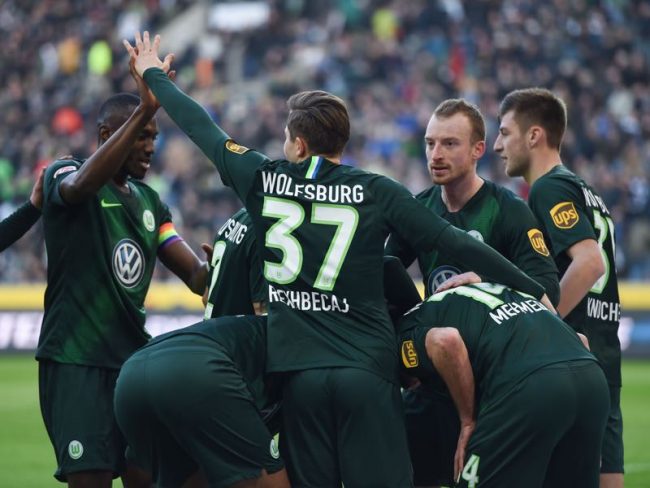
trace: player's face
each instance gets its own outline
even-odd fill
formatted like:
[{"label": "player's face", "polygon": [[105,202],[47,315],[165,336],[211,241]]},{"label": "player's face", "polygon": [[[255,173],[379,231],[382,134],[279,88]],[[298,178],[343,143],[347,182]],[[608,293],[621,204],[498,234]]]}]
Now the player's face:
[{"label": "player's face", "polygon": [[448,117],[443,118],[433,115],[429,122],[425,134],[425,149],[428,168],[433,184],[445,185],[466,177],[474,175],[476,171],[476,161],[483,155],[485,148],[485,141],[479,141],[475,143],[471,143],[472,128],[469,119],[461,112]]},{"label": "player's face", "polygon": [[297,138],[292,141],[290,135],[289,131],[286,126],[284,130],[285,134],[285,140],[283,149],[286,159],[291,162],[300,162],[301,159],[298,154],[299,150]]},{"label": "player's face", "polygon": [[134,144],[125,162],[123,167],[126,173],[131,177],[138,180],[142,180],[150,166],[152,157],[154,152],[154,146],[155,140],[158,134],[157,124],[155,119],[151,119],[141,132],[138,138]]},{"label": "player's face", "polygon": [[525,142],[525,136],[522,132],[514,117],[514,111],[509,111],[502,117],[497,138],[494,144],[494,150],[498,153],[505,164],[505,171],[508,176],[513,177],[524,176],[528,171],[530,164],[530,155],[529,150]]}]

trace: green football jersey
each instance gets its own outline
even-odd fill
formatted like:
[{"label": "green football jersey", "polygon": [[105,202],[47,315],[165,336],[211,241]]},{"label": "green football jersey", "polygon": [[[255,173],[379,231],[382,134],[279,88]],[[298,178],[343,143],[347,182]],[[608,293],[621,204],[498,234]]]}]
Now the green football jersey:
[{"label": "green football jersey", "polygon": [[266,284],[263,278],[251,217],[244,207],[234,214],[218,231],[215,237],[212,259],[210,265],[208,300],[205,312],[206,319],[229,315],[251,315],[255,313],[252,303],[266,301]]},{"label": "green football jersey", "polygon": [[401,346],[401,366],[407,374],[424,377],[431,376],[433,369],[424,345],[425,334],[410,334],[419,328],[423,332],[435,327],[451,327],[458,330],[466,346],[474,374],[478,395],[484,408],[495,398],[506,393],[518,382],[537,369],[558,362],[595,358],[584,346],[574,331],[560,319],[532,297],[497,284],[481,283],[436,293],[403,316],[398,326]]},{"label": "green football jersey", "polygon": [[[472,236],[489,245],[545,287],[546,293],[555,305],[559,300],[559,290],[558,271],[546,245],[538,223],[526,203],[510,191],[489,181],[485,181],[481,188],[464,206],[460,211],[450,213],[442,199],[442,187],[436,185],[418,194],[416,198],[437,214],[455,226],[466,231]],[[417,257],[424,284],[426,296],[432,295],[440,284],[451,277],[469,270],[462,260],[451,258],[448,254],[435,250],[418,254],[410,243],[396,235],[391,235],[386,246],[386,254],[397,256],[407,268]]]},{"label": "green football jersey", "polygon": [[225,184],[233,188],[244,203],[253,221],[265,278],[268,283],[269,316],[268,335],[268,371],[275,372],[324,367],[355,367],[371,371],[391,381],[396,381],[397,359],[395,352],[396,339],[385,303],[383,291],[383,250],[385,239],[390,232],[411,237],[414,248],[424,250],[432,249],[448,236],[453,240],[456,253],[468,252],[467,258],[486,270],[499,268],[506,276],[504,280],[518,281],[541,297],[541,287],[504,261],[488,248],[475,249],[475,241],[461,233],[417,202],[403,186],[391,179],[332,162],[316,156],[298,163],[281,160],[272,161],[265,155],[237,144],[213,122],[203,108],[180,91],[160,69],[152,68],[144,73],[145,80],[170,116],[215,164]]},{"label": "green football jersey", "polygon": [[586,239],[594,239],[598,243],[605,267],[605,273],[594,285],[581,302],[565,317],[565,321],[588,337],[591,349],[602,364],[609,383],[617,386],[621,384],[621,374],[620,370],[621,350],[618,335],[618,329],[620,317],[620,305],[615,260],[615,245],[614,226],[610,213],[602,199],[594,190],[581,179],[562,165],[558,165],[539,179],[532,185],[529,197],[529,205],[540,222],[549,248],[558,266],[561,277],[572,262],[566,251],[574,244]]},{"label": "green football jersey", "polygon": [[245,381],[257,404],[260,409],[267,407],[270,400],[267,396],[264,382],[266,355],[267,327],[267,316],[253,316],[228,316],[205,320],[201,322],[157,336],[147,343],[144,348],[149,347],[179,336],[198,336],[213,341],[230,357]]},{"label": "green football jersey", "polygon": [[55,161],[46,171],[44,182],[43,222],[48,263],[43,322],[36,357],[40,359],[50,359],[58,362],[118,369],[127,357],[150,338],[144,328],[145,317],[144,302],[151,279],[159,248],[179,238],[172,227],[170,211],[160,200],[158,194],[145,184],[134,180],[129,181],[130,194],[123,193],[112,184],[104,185],[95,196],[77,205],[66,204],[59,194],[59,184],[80,168],[82,162],[75,160]]}]

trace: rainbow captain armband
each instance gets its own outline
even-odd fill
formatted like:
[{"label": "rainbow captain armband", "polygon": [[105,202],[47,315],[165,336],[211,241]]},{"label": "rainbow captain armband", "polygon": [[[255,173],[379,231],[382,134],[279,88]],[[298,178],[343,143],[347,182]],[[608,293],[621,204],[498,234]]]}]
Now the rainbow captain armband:
[{"label": "rainbow captain armband", "polygon": [[166,222],[160,226],[159,230],[158,239],[158,251],[169,245],[174,242],[182,240],[182,239],[178,234],[172,222]]}]

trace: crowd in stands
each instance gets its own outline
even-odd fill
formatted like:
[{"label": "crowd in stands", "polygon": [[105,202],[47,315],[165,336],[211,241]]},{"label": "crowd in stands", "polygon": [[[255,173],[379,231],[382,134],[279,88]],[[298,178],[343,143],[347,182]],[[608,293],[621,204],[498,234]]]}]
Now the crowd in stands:
[{"label": "crowd in stands", "polygon": [[[620,278],[650,280],[650,0],[587,0],[539,2],[535,0],[270,0],[269,18],[258,27],[240,30],[211,27],[205,15],[209,39],[176,52],[177,84],[204,104],[215,118],[239,143],[281,158],[287,95],[303,89],[323,88],[345,98],[350,110],[353,136],[344,153],[344,163],[389,175],[417,192],[430,185],[425,163],[423,136],[430,113],[446,97],[464,97],[477,104],[486,117],[489,149],[478,165],[481,174],[526,196],[525,183],[505,178],[502,164],[491,149],[498,128],[496,116],[499,101],[510,89],[543,85],[565,98],[569,111],[569,129],[562,148],[563,161],[598,190],[613,213],[618,239],[617,262]],[[38,169],[60,155],[89,156],[95,145],[95,120],[100,103],[113,92],[134,90],[121,40],[144,28],[156,33],[176,22],[197,3],[179,0],[38,0],[6,0],[0,3],[0,31],[4,40],[0,56],[0,217],[4,217],[27,198]],[[200,242],[210,242],[221,223],[242,204],[224,187],[211,164],[161,112],[157,152],[147,180],[172,209],[178,231],[198,253]],[[44,247],[40,225],[0,256],[0,282],[44,281],[45,273]],[[163,38],[162,51],[173,50],[174,39]],[[159,269],[158,279],[167,279],[167,273]]]}]

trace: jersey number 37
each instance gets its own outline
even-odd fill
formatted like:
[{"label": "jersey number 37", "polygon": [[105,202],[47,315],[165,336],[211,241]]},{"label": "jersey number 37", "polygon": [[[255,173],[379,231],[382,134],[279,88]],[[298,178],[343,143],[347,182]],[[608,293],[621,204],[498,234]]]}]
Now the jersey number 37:
[{"label": "jersey number 37", "polygon": [[[306,221],[305,209],[297,202],[280,198],[265,196],[261,215],[278,220],[267,230],[265,237],[265,247],[282,250],[283,257],[280,263],[264,261],[264,275],[267,281],[282,284],[290,284],[298,278],[303,267],[303,250],[301,244],[292,233]],[[325,291],[332,291],[358,226],[359,218],[357,210],[351,206],[321,203],[313,203],[309,223],[336,227],[333,237],[325,253],[313,287]]]}]

